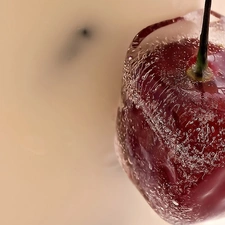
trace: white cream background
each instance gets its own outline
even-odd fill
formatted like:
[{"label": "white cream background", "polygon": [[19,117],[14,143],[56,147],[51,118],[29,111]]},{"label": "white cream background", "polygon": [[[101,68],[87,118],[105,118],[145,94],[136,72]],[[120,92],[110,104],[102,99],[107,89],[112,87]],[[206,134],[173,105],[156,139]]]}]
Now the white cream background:
[{"label": "white cream background", "polygon": [[[119,96],[123,62],[127,47],[135,34],[144,27],[158,21],[180,15],[203,6],[203,1],[189,0],[191,1],[167,0],[158,1],[150,0],[97,0],[93,1],[87,0],[19,0],[6,0],[1,3],[0,24],[1,29],[0,56],[0,224],[5,225],[156,225],[166,225],[163,221],[154,214],[119,167],[114,153],[113,144],[115,125],[115,114]],[[84,27],[90,27],[93,36],[89,39],[83,40],[77,37],[74,42],[77,53],[69,61],[63,60],[62,53],[67,47],[72,34]],[[222,0],[214,0],[213,9],[225,14],[225,7]]]}]

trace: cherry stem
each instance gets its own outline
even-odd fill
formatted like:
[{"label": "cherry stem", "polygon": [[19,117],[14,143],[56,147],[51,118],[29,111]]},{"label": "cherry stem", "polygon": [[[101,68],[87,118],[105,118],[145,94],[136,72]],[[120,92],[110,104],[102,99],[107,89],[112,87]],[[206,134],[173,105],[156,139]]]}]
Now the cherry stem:
[{"label": "cherry stem", "polygon": [[200,39],[200,44],[197,57],[196,67],[196,71],[195,73],[197,77],[202,78],[204,70],[207,68],[208,61],[207,60],[208,42],[209,27],[210,19],[211,3],[213,2],[210,0],[205,0],[205,4],[203,22],[202,29]]}]

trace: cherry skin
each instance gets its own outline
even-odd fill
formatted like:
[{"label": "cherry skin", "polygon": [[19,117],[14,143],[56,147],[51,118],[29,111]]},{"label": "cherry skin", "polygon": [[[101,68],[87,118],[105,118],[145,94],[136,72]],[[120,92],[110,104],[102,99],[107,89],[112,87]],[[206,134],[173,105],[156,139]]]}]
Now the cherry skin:
[{"label": "cherry skin", "polygon": [[[225,50],[223,46],[209,42],[208,51],[208,67],[211,73],[207,80],[199,81],[189,76],[187,72],[196,61],[199,45],[199,40],[194,38],[185,38],[178,41],[159,44],[153,49],[137,54],[139,58],[130,56],[131,49],[129,50],[125,64],[124,82],[121,96],[122,102],[117,114],[117,149],[123,166],[132,181],[153,209],[165,220],[172,224],[191,224],[207,220],[225,213],[225,78]],[[131,46],[136,48],[147,35],[159,27],[176,22],[182,18],[165,21],[159,24],[150,26],[139,33],[135,38]]]}]

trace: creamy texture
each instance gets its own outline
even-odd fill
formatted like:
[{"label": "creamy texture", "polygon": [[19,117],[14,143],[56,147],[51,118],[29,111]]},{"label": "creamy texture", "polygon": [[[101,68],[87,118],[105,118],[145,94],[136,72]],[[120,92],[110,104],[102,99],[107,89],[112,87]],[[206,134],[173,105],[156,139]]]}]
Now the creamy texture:
[{"label": "creamy texture", "polygon": [[[122,0],[108,1],[98,0],[91,2],[87,0],[64,1],[54,0],[20,0],[3,1],[0,25],[1,29],[0,84],[0,177],[1,181],[0,190],[0,224],[9,225],[63,225],[103,225],[108,224],[127,225],[166,224],[154,214],[118,167],[113,148],[114,128],[114,119],[119,96],[123,62],[127,48],[133,36],[142,28],[157,21],[180,15],[200,7],[200,1],[193,0],[189,1],[169,0],[160,1],[142,0],[137,2],[133,0],[129,1]],[[225,14],[225,8],[221,7],[223,0],[214,0],[214,9]],[[90,30],[90,36],[82,37],[79,32],[84,28]],[[71,48],[75,50],[69,53]]]}]

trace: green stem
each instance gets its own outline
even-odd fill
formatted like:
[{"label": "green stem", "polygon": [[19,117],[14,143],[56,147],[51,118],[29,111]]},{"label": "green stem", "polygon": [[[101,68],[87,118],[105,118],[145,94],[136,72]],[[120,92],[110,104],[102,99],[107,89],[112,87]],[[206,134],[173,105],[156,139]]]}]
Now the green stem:
[{"label": "green stem", "polygon": [[200,44],[197,57],[196,68],[196,72],[195,72],[197,77],[202,78],[204,70],[207,68],[207,63],[208,63],[207,59],[208,43],[209,25],[210,21],[210,17],[211,5],[212,1],[210,0],[205,0],[205,4],[203,22],[202,29],[200,39]]}]

